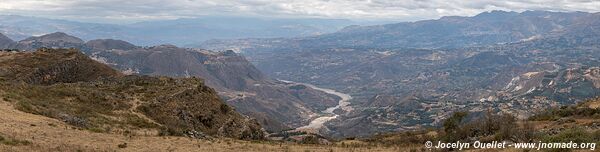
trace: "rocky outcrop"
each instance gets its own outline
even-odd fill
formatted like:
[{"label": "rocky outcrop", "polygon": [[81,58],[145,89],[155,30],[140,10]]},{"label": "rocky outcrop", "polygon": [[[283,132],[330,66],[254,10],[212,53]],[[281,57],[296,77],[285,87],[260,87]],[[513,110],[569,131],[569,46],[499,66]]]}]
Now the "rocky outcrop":
[{"label": "rocky outcrop", "polygon": [[153,101],[138,108],[151,118],[164,125],[170,128],[176,133],[194,131],[200,131],[206,134],[228,137],[236,137],[242,139],[260,139],[264,137],[260,125],[255,121],[251,121],[237,114],[235,110],[226,104],[221,102],[217,94],[213,89],[206,86],[199,86],[194,88],[185,90],[172,95]]}]

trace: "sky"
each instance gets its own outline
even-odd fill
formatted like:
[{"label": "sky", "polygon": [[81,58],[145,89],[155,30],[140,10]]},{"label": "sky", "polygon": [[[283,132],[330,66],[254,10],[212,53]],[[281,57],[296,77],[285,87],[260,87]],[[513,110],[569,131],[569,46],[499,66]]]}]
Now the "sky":
[{"label": "sky", "polygon": [[570,11],[600,12],[600,0],[0,0],[0,15],[19,15],[104,23],[128,23],[152,20],[164,20],[182,18],[191,18],[205,16],[235,16],[300,18],[324,18],[362,20],[381,20],[410,21],[428,19],[434,19],[444,16],[472,16],[487,11],[495,10],[514,11],[521,12],[527,10]]}]

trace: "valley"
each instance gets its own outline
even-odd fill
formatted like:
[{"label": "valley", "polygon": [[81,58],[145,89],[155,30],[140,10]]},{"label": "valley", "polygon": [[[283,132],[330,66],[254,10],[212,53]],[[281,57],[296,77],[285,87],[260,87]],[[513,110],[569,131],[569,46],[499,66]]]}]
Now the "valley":
[{"label": "valley", "polygon": [[426,127],[438,127],[442,121],[456,111],[481,112],[491,110],[501,113],[508,113],[524,119],[536,112],[552,107],[574,104],[600,95],[600,88],[596,87],[597,77],[594,73],[600,65],[598,30],[599,13],[531,11],[520,12],[492,11],[468,17],[443,17],[439,19],[371,26],[354,26],[329,34],[307,37],[270,39],[242,39],[204,42],[200,47],[217,50],[238,50],[261,71],[274,78],[313,84],[347,93],[353,97],[350,105],[354,110],[329,121],[325,125],[330,130],[322,133],[330,137],[338,138],[358,136],[368,136],[379,133],[403,131]]},{"label": "valley", "polygon": [[313,89],[337,96],[341,98],[336,106],[327,108],[326,110],[322,111],[321,110],[322,114],[317,114],[322,116],[320,116],[311,121],[308,125],[299,127],[294,130],[297,131],[302,131],[314,133],[319,133],[319,130],[323,128],[325,123],[331,120],[336,119],[339,115],[335,113],[336,110],[341,109],[342,113],[349,112],[353,109],[349,105],[351,104],[348,101],[352,99],[350,95],[335,91],[330,89],[320,88],[316,86],[309,84],[293,82],[292,81],[280,80],[281,81],[287,83],[297,84],[307,86]]},{"label": "valley", "polygon": [[[1,11],[18,6],[0,7],[0,132],[0,151],[315,151],[457,151],[453,148],[436,149],[423,143],[508,142],[575,142],[600,144],[600,13],[594,2],[581,11],[569,11],[552,7],[508,9],[486,2],[451,7],[474,7],[480,3],[485,5],[466,13],[458,8],[429,10],[425,19],[395,21],[346,18],[335,19],[340,14],[368,15],[368,10],[351,10],[353,4],[336,9],[320,5],[336,3],[364,3],[366,7],[386,12],[388,3],[381,1],[318,1],[307,10],[295,11],[310,1],[290,5],[267,1],[217,2],[209,1],[173,1],[157,11],[160,16],[144,16],[151,13],[137,13],[137,19],[125,18],[129,15],[108,16],[109,20],[125,20],[120,24],[64,20],[60,19],[85,16],[55,16],[59,19],[29,16],[7,14]],[[229,12],[222,15],[198,15],[189,10],[169,15],[170,9],[182,6],[209,11]],[[440,8],[449,4],[419,1],[410,6],[401,1],[391,6]],[[466,151],[522,151],[514,148],[479,149],[470,148]],[[136,7],[131,12],[164,2],[158,0]],[[580,151],[564,149],[548,149],[550,151]],[[80,5],[84,2],[74,2],[68,5]],[[402,15],[415,12],[394,12]],[[317,12],[330,11],[324,15]]]}]

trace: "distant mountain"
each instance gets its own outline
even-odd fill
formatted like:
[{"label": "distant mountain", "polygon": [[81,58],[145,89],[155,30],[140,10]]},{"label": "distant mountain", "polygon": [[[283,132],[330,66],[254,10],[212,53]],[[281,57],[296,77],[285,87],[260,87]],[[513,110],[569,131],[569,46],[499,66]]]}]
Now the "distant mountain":
[{"label": "distant mountain", "polygon": [[128,42],[122,40],[106,39],[95,39],[97,40],[92,40],[88,41],[85,45],[91,48],[99,50],[114,50],[112,49],[119,50],[130,50],[138,48],[138,46],[136,46]]},{"label": "distant mountain", "polygon": [[20,40],[32,36],[37,36],[55,32],[61,32],[68,33],[86,40],[90,40],[102,38],[119,39],[124,40],[139,45],[147,45],[172,44],[182,46],[182,45],[198,43],[211,39],[263,38],[287,37],[308,36],[317,35],[334,32],[346,26],[358,23],[347,20],[329,19],[296,19],[274,18],[232,17],[207,17],[183,19],[158,21],[152,21],[123,25],[89,23],[31,17],[8,15],[0,15],[0,32],[16,40]]},{"label": "distant mountain", "polygon": [[122,37],[121,33],[125,32],[127,29],[119,25],[105,24],[87,23],[43,18],[12,15],[0,15],[0,32],[15,40],[21,40],[33,36],[39,36],[56,32],[62,32],[72,34],[87,40],[94,39],[101,37],[105,38]]},{"label": "distant mountain", "polygon": [[[160,42],[158,38],[154,41],[161,43],[166,43],[178,45],[182,45],[198,43],[212,39],[226,39],[249,38],[272,38],[287,37],[310,36],[334,32],[346,26],[354,24],[359,24],[352,21],[336,19],[313,19],[309,18],[305,19],[269,18],[237,17],[225,17],[207,17],[161,21],[142,22],[129,25],[132,29],[132,33],[142,39],[146,36],[160,37]],[[137,43],[138,40],[123,39],[132,42]]]},{"label": "distant mountain", "polygon": [[0,48],[8,48],[12,46],[12,44],[13,46],[15,42],[11,39],[4,35],[0,33]]},{"label": "distant mountain", "polygon": [[457,48],[515,42],[533,39],[555,32],[561,31],[581,23],[587,18],[599,15],[581,12],[559,12],[537,11],[526,11],[521,13],[500,11],[492,11],[483,13],[470,17],[447,16],[436,20],[425,20],[421,21],[369,26],[349,26],[337,32],[323,35],[288,39],[258,39],[209,41],[196,46],[204,48],[217,50],[224,49],[237,49],[249,52],[264,50],[281,50],[333,48],[348,47],[387,48],[403,47],[408,48]]},{"label": "distant mountain", "polygon": [[55,32],[57,33],[53,33],[45,35],[35,37],[31,37],[20,41],[17,44],[16,48],[23,50],[34,50],[38,48],[46,47],[50,48],[54,47],[59,48],[77,48],[85,43],[84,41],[76,37],[68,35],[64,33],[60,32]]},{"label": "distant mountain", "polygon": [[106,39],[98,39],[85,42],[80,39],[60,32],[30,38],[17,42],[16,49],[25,50],[35,50],[43,47],[50,48],[74,48],[79,49],[93,59],[117,69],[126,74],[133,75],[169,76],[178,78],[199,77],[203,79],[207,85],[217,90],[221,98],[234,107],[241,113],[254,117],[269,131],[280,131],[305,125],[319,112],[337,104],[336,97],[310,88],[298,88],[293,85],[269,78],[256,68],[242,56],[232,51],[214,52],[208,50],[181,48],[171,45],[162,45],[150,47],[139,47],[122,40]]}]

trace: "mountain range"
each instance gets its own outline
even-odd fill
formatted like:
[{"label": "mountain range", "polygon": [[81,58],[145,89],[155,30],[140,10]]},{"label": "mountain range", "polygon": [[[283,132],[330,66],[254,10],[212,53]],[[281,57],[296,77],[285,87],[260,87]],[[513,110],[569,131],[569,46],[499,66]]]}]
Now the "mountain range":
[{"label": "mountain range", "polygon": [[[129,75],[168,76],[182,78],[197,76],[205,80],[206,85],[215,89],[220,97],[239,112],[257,119],[260,124],[271,132],[276,132],[301,127],[322,116],[325,110],[338,104],[339,97],[314,88],[306,84],[313,84],[352,95],[350,108],[355,110],[334,110],[325,115],[336,115],[333,119],[323,122],[325,126],[317,132],[323,135],[336,138],[359,136],[368,136],[379,133],[404,131],[430,127],[439,127],[443,121],[457,111],[508,113],[524,120],[540,110],[578,103],[589,98],[600,96],[600,45],[600,13],[531,11],[518,12],[492,11],[469,17],[444,16],[440,19],[369,26],[348,26],[334,33],[286,38],[251,38],[224,40],[211,40],[193,45],[200,48],[182,48],[172,45],[160,45],[149,47],[136,46],[124,40],[106,39],[84,40],[61,32],[31,37],[18,41],[0,35],[0,46],[6,49],[35,50],[41,48],[77,48],[93,59]],[[162,27],[161,23],[151,23],[153,28]],[[170,40],[169,36],[160,38]]]},{"label": "mountain range", "polygon": [[12,15],[0,15],[0,32],[13,39],[20,40],[33,36],[39,36],[56,32],[58,31],[79,37],[85,40],[91,40],[101,38],[119,39],[127,41],[137,45],[148,46],[164,44],[171,44],[181,46],[189,44],[200,43],[206,40],[213,39],[260,38],[291,37],[317,35],[327,33],[334,32],[346,26],[356,24],[364,24],[348,20],[308,18],[303,19],[281,18],[218,16],[210,16],[195,18],[188,18],[172,20],[150,21],[140,22],[129,24],[107,24],[78,22],[74,21]]},{"label": "mountain range", "polygon": [[326,123],[328,135],[333,137],[366,136],[383,132],[394,132],[426,127],[436,127],[443,120],[456,111],[483,112],[489,110],[512,114],[523,119],[538,111],[551,107],[576,103],[600,95],[598,68],[600,25],[600,13],[531,11],[518,12],[492,11],[469,17],[442,17],[441,19],[370,26],[351,26],[334,33],[306,37],[284,38],[221,40],[208,41],[197,46],[215,50],[228,49],[237,50],[243,54],[262,71],[272,77],[299,82],[309,83],[335,89],[353,96],[352,104],[355,110],[344,114],[339,118]]},{"label": "mountain range", "polygon": [[496,11],[482,13],[472,17],[448,16],[439,19],[368,26],[349,26],[337,32],[315,36],[293,38],[263,39],[214,40],[195,45],[199,47],[218,50],[226,48],[231,49],[248,50],[252,52],[275,49],[280,50],[293,50],[301,48],[306,49],[339,48],[346,47],[361,48],[424,48],[428,49],[443,48],[460,48],[531,40],[554,33],[561,33],[573,26],[577,26],[581,23],[590,21],[599,15],[585,12],[560,12],[538,11],[512,12]]}]

